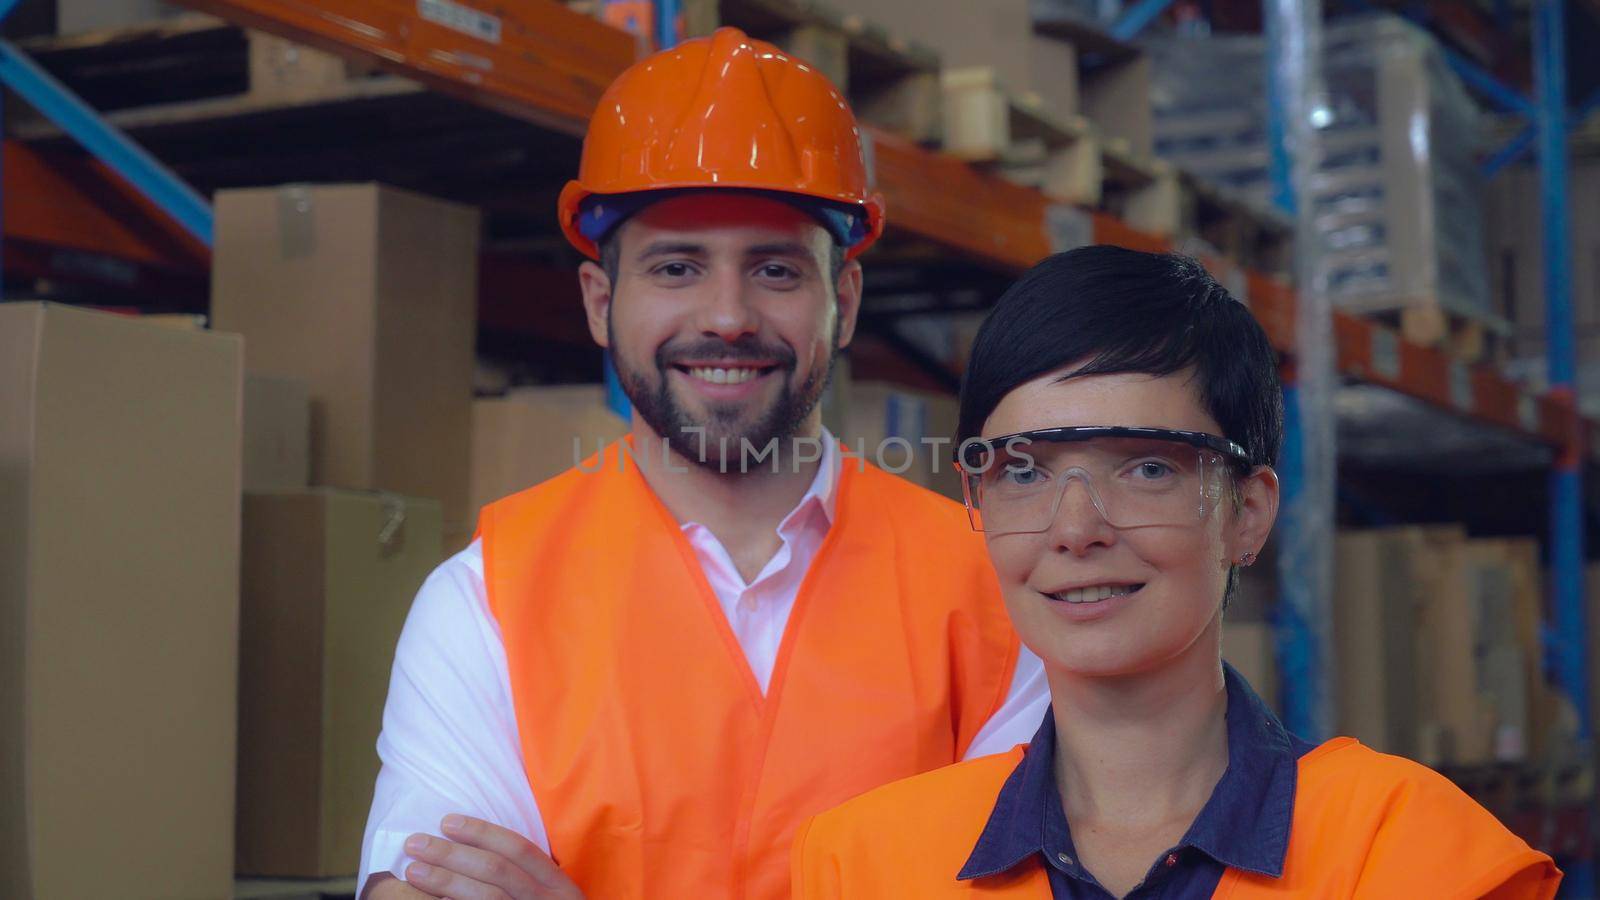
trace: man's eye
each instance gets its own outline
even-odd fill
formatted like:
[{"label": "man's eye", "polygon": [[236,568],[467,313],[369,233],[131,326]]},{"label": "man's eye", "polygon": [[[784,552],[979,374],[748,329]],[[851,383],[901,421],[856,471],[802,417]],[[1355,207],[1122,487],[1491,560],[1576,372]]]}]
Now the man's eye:
[{"label": "man's eye", "polygon": [[687,277],[691,273],[691,269],[687,264],[681,263],[666,263],[656,269],[657,273],[673,278]]},{"label": "man's eye", "polygon": [[792,267],[780,264],[765,264],[758,270],[760,275],[765,278],[781,280],[785,280],[798,277],[798,272]]}]

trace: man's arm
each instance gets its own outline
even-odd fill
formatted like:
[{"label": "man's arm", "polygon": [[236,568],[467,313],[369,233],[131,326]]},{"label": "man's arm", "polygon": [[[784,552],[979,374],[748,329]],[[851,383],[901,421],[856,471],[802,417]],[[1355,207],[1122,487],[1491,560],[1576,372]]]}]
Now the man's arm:
[{"label": "man's arm", "polygon": [[432,895],[425,893],[406,883],[397,879],[389,872],[375,873],[369,878],[359,900],[439,900]]},{"label": "man's arm", "polygon": [[374,885],[374,891],[401,891],[407,866],[414,858],[404,844],[414,834],[441,835],[441,820],[449,813],[472,817],[504,826],[538,847],[548,846],[544,826],[523,766],[520,737],[510,694],[504,649],[483,585],[481,546],[476,543],[440,566],[420,588],[399,641],[377,749],[382,763],[364,838],[358,883],[364,887],[369,876],[388,873],[396,886]]}]

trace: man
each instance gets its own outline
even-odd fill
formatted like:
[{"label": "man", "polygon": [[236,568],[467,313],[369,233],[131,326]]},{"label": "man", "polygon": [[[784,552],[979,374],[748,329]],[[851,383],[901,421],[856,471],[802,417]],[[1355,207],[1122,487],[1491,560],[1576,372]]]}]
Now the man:
[{"label": "man", "polygon": [[630,437],[559,477],[486,508],[473,546],[443,565],[421,589],[399,644],[379,752],[383,760],[363,851],[362,880],[368,897],[787,897],[789,843],[802,819],[879,784],[1024,741],[1044,708],[1041,668],[1011,633],[983,547],[959,506],[846,456],[821,425],[818,404],[837,352],[851,341],[861,297],[860,255],[883,230],[882,200],[869,192],[859,133],[847,105],[823,76],[774,47],[727,28],[648,58],[622,75],[602,99],[586,138],[580,176],[561,196],[562,229],[588,257],[579,274],[592,336],[611,352],[634,411]]}]

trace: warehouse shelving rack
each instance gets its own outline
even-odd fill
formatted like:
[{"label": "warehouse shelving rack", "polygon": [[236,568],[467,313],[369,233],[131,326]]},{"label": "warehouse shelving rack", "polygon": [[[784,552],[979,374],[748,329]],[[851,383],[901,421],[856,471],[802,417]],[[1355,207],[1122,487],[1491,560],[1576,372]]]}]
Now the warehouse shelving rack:
[{"label": "warehouse shelving rack", "polygon": [[[1535,0],[1539,96],[1517,107],[1533,114],[1543,168],[1550,292],[1551,390],[1535,396],[1486,365],[1469,365],[1438,349],[1408,342],[1392,329],[1335,309],[1331,323],[1335,369],[1340,376],[1395,391],[1450,414],[1549,448],[1556,462],[1551,475],[1554,605],[1551,646],[1562,685],[1587,723],[1581,471],[1600,445],[1600,426],[1579,416],[1574,391],[1570,264],[1565,248],[1565,132],[1571,124],[1562,86],[1562,14],[1559,0]],[[579,136],[606,85],[639,55],[638,39],[550,0],[525,0],[513,5],[460,0],[180,0],[189,7],[416,80],[427,88],[567,136]],[[893,232],[934,245],[971,265],[1005,275],[1019,272],[1054,251],[1094,241],[1162,252],[1172,245],[1102,212],[1064,205],[907,140],[868,127],[875,186],[886,196]],[[87,148],[104,166],[138,191],[141,211],[159,210],[183,227],[183,238],[155,248],[144,229],[129,229],[71,191],[59,195],[74,209],[68,218],[113,256],[158,262],[186,254],[202,257],[212,241],[209,205],[158,161],[109,125],[8,41],[0,41],[0,80]],[[1288,622],[1280,639],[1286,718],[1290,726],[1314,737],[1326,715],[1313,684],[1319,664],[1306,634],[1320,623]],[[1292,374],[1300,303],[1290,282],[1280,277],[1250,270],[1235,281]],[[20,204],[36,202],[53,172],[22,145],[7,142],[0,205],[8,214],[5,233],[47,243],[64,229],[34,235],[35,225],[11,221]],[[1172,0],[1139,0],[1111,30],[1127,40]],[[661,0],[663,28],[675,20],[672,0]],[[1532,142],[1525,134],[1501,156],[1511,158]],[[18,0],[0,0],[1,20]],[[1595,97],[1579,107],[1585,114],[1600,105]],[[1237,270],[1222,260],[1207,263]]]}]

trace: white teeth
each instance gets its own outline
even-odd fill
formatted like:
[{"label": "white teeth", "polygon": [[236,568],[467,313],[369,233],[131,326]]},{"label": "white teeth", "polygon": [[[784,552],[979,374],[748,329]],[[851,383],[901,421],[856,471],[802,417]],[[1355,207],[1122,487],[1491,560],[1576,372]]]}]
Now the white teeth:
[{"label": "white teeth", "polygon": [[758,374],[756,369],[750,368],[736,368],[730,369],[710,367],[693,367],[688,370],[691,376],[710,383],[719,384],[738,384],[746,382],[752,379]]},{"label": "white teeth", "polygon": [[1074,604],[1096,602],[1115,596],[1122,596],[1131,593],[1133,588],[1127,585],[1101,585],[1077,589],[1050,595],[1055,599]]}]

